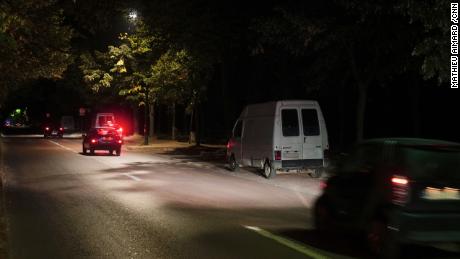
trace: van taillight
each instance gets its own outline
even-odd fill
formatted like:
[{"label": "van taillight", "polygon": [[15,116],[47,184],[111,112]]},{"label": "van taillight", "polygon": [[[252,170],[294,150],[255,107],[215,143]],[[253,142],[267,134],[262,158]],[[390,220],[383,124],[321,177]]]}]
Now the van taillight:
[{"label": "van taillight", "polygon": [[275,151],[274,154],[275,160],[281,160],[281,151],[279,150]]},{"label": "van taillight", "polygon": [[409,181],[407,177],[398,175],[393,175],[391,179],[392,195],[392,203],[396,205],[403,205],[407,203],[409,198]]},{"label": "van taillight", "polygon": [[91,142],[92,143],[96,143],[97,142],[96,139],[92,139]]},{"label": "van taillight", "polygon": [[324,180],[320,182],[320,186],[321,190],[323,190],[327,188],[327,182]]}]

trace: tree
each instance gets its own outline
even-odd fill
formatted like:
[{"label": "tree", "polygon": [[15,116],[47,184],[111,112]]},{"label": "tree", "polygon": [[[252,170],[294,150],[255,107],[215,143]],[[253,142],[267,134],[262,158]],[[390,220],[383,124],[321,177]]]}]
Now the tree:
[{"label": "tree", "polygon": [[[154,49],[157,38],[148,33],[147,29],[139,22],[134,33],[130,34],[126,33],[122,33],[119,38],[120,42],[119,46],[109,46],[107,52],[103,53],[99,52],[95,52],[95,58],[87,54],[82,56],[83,64],[81,67],[85,76],[85,81],[89,83],[96,92],[103,87],[109,87],[115,85],[120,95],[126,96],[128,99],[136,101],[140,105],[145,105],[146,117],[149,109],[150,111],[150,135],[153,135],[154,122],[153,113],[153,103],[156,98],[156,87],[151,85],[148,79],[151,75],[151,67],[154,61],[158,59],[159,51]],[[144,124],[144,144],[148,144],[147,124]],[[147,123],[147,117],[144,122]]]},{"label": "tree", "polygon": [[[416,63],[411,56],[416,36],[419,31],[417,25],[412,25],[393,2],[386,2],[362,3],[358,1],[344,1],[340,0],[330,3],[309,3],[303,6],[286,4],[276,8],[274,14],[265,18],[256,20],[254,28],[261,37],[255,51],[263,55],[267,49],[274,46],[288,51],[292,57],[311,60],[303,66],[305,74],[312,77],[304,77],[304,87],[313,88],[311,82],[315,82],[316,87],[329,87],[329,91],[337,91],[336,87],[344,82],[353,86],[352,90],[356,92],[356,140],[361,140],[364,134],[365,116],[369,88],[381,85],[390,78],[405,71]],[[331,72],[336,77],[332,77],[327,72]],[[398,31],[398,37],[394,36]]]},{"label": "tree", "polygon": [[451,1],[446,0],[432,1],[423,1],[409,0],[401,3],[399,7],[402,13],[410,17],[410,23],[415,24],[420,24],[423,30],[414,47],[412,54],[422,58],[423,62],[419,68],[425,80],[435,78],[439,84],[450,82],[450,43],[448,39],[450,38],[450,27],[451,23],[449,13]]},{"label": "tree", "polygon": [[16,0],[14,1],[4,1],[0,2],[0,69],[2,72],[0,75],[0,99],[4,98],[8,89],[25,81],[30,79],[45,78],[49,78],[53,79],[60,78],[67,67],[72,61],[70,49],[70,42],[72,35],[72,29],[64,23],[63,11],[55,0]]}]

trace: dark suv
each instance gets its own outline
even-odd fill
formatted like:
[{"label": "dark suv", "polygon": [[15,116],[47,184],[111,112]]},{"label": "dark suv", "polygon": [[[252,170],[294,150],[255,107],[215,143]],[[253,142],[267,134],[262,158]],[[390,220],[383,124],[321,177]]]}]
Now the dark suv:
[{"label": "dark suv", "polygon": [[460,242],[460,144],[451,142],[434,140],[393,138],[394,139],[378,139],[366,141],[357,146],[352,152],[338,163],[327,182],[323,183],[323,194],[317,199],[314,209],[315,227],[321,232],[339,229],[365,234],[370,248],[373,252],[383,257],[397,257],[400,245],[406,243],[421,243]]},{"label": "dark suv", "polygon": [[123,143],[122,137],[118,133],[115,128],[107,127],[102,127],[98,128],[93,128],[89,130],[87,134],[84,135],[82,144],[83,148],[82,150],[85,155],[89,149],[91,154],[94,154],[95,150],[108,150],[111,155],[114,151],[118,157],[121,153],[121,147]]}]

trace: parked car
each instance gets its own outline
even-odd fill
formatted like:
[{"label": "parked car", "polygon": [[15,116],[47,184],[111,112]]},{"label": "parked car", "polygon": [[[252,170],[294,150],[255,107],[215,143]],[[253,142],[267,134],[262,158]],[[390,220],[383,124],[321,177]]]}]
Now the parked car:
[{"label": "parked car", "polygon": [[63,138],[64,130],[63,128],[58,125],[54,124],[48,124],[44,126],[44,138],[50,138],[52,137]]},{"label": "parked car", "polygon": [[318,102],[306,100],[293,100],[289,101],[280,101],[249,105],[245,107],[233,128],[232,136],[227,145],[227,157],[230,169],[235,170],[240,166],[257,167],[263,169],[265,177],[269,178],[275,176],[277,170],[302,169],[306,168],[314,170],[314,176],[318,176],[326,164],[325,154],[329,148],[326,125]]},{"label": "parked car", "polygon": [[365,234],[370,248],[374,253],[379,254],[383,257],[396,257],[401,244],[414,243],[460,242],[460,143],[435,140],[395,138],[369,140],[361,143],[347,156],[338,163],[332,175],[323,185],[323,193],[317,200],[314,207],[314,223],[320,233],[331,232],[338,229]]},{"label": "parked car", "polygon": [[91,128],[86,135],[85,133],[83,139],[82,148],[83,154],[86,154],[88,150],[91,154],[95,154],[95,150],[107,150],[111,155],[114,151],[118,157],[121,153],[121,148],[123,143],[122,139],[115,129],[110,127],[101,127],[97,128]]}]

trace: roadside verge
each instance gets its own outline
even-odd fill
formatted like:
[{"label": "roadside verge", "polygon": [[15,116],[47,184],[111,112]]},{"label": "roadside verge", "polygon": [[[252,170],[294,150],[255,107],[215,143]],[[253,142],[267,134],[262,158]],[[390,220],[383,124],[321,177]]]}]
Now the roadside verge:
[{"label": "roadside verge", "polygon": [[7,258],[7,236],[6,232],[7,228],[6,229],[5,207],[5,203],[3,186],[4,172],[3,146],[3,141],[1,135],[0,137],[0,258]]}]

